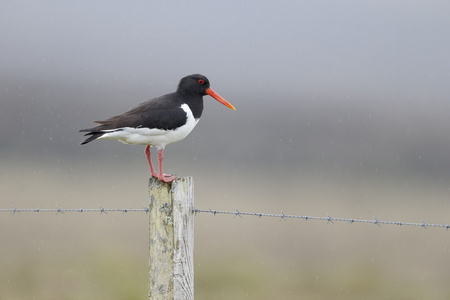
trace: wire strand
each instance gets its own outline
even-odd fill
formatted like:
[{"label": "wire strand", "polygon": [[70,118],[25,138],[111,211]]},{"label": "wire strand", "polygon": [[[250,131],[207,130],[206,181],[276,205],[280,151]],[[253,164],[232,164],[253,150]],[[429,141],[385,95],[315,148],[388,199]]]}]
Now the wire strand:
[{"label": "wire strand", "polygon": [[[295,219],[326,221],[327,224],[336,222],[359,223],[366,223],[379,226],[384,225],[413,226],[425,228],[432,227],[450,229],[450,224],[445,224],[425,223],[422,218],[419,222],[411,222],[393,221],[379,220],[374,217],[370,219],[342,218],[332,217],[327,214],[325,217],[317,216],[296,215],[286,214],[282,211],[278,214],[274,214],[251,212],[242,212],[237,209],[233,211],[222,211],[210,209],[206,210],[194,208],[193,213],[196,215],[201,213],[206,214],[211,214],[215,216],[219,214],[230,215],[241,218],[244,216],[255,216],[261,218],[279,218],[280,220]],[[14,207],[7,209],[0,209],[0,213],[11,213],[13,214],[26,212],[31,213],[48,213],[52,212],[58,214],[62,214],[66,212],[76,212],[80,213],[91,212],[98,212],[101,214],[106,214],[110,212],[120,212],[124,213],[135,212],[142,212],[149,213],[149,208],[145,207],[141,208],[104,208],[101,206],[97,208],[59,208],[57,205],[56,208],[18,208]]]},{"label": "wire strand", "polygon": [[238,216],[238,217],[242,218],[242,216],[255,216],[260,218],[264,217],[275,218],[279,218],[280,220],[295,219],[312,220],[327,221],[327,223],[341,222],[356,223],[368,223],[373,225],[381,226],[382,224],[402,226],[418,226],[423,228],[432,227],[437,227],[444,228],[448,230],[450,227],[450,225],[446,224],[438,224],[426,223],[421,219],[420,223],[408,222],[379,220],[374,217],[370,220],[366,219],[342,218],[330,217],[327,213],[327,217],[323,217],[300,215],[286,215],[282,210],[280,214],[273,214],[250,212],[241,212],[237,209],[232,211],[204,210],[196,209],[195,207],[194,212],[195,214],[202,213],[207,213],[215,215],[219,214],[223,214],[234,215],[234,218]]}]

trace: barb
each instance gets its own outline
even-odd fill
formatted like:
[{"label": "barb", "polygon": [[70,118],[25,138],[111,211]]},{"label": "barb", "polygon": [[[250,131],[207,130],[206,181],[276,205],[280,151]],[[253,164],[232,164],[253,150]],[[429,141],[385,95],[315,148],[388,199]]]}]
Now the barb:
[{"label": "barb", "polygon": [[365,223],[372,224],[372,226],[390,225],[407,226],[414,226],[421,227],[426,229],[429,227],[436,227],[441,228],[450,229],[450,224],[436,224],[426,223],[421,219],[420,223],[409,222],[391,221],[385,221],[379,220],[374,217],[370,220],[361,219],[341,218],[330,217],[328,213],[325,217],[308,216],[298,215],[286,215],[282,210],[280,214],[271,214],[252,212],[241,212],[236,209],[233,211],[222,211],[207,209],[209,210],[203,210],[194,208],[194,212],[196,215],[200,213],[206,213],[215,215],[222,214],[234,215],[234,219],[237,215],[241,218],[244,216],[255,216],[260,218],[264,217],[275,218],[279,218],[280,222],[282,220],[287,221],[287,219],[294,219],[313,220],[326,221],[328,224],[338,222],[359,223]]}]

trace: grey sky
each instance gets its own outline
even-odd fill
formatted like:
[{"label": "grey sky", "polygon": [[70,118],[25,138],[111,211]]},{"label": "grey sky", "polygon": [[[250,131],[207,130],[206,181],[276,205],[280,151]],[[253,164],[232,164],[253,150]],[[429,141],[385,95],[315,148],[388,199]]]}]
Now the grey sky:
[{"label": "grey sky", "polygon": [[[447,160],[450,101],[450,1],[411,1],[83,1],[3,1],[0,5],[0,97],[5,108],[0,111],[0,132],[8,149],[41,141],[48,143],[49,136],[72,150],[80,137],[76,130],[90,125],[91,120],[120,113],[142,101],[174,90],[179,78],[192,73],[201,73],[208,76],[214,89],[239,109],[231,113],[208,100],[203,120],[187,144],[179,146],[208,155],[208,143],[201,139],[210,135],[233,148],[224,152],[232,156],[244,151],[251,156],[267,160],[265,151],[280,150],[283,157],[302,160],[301,155],[322,153],[332,161],[343,152],[351,161],[357,152],[367,158],[390,156],[393,161],[406,152],[411,151],[410,157],[417,157],[429,146],[437,162]],[[378,156],[372,154],[380,146]]]},{"label": "grey sky", "polygon": [[310,89],[370,92],[381,89],[390,92],[418,89],[441,96],[450,89],[448,84],[450,65],[448,57],[450,50],[450,4],[445,1],[193,1],[186,2],[168,1],[5,1],[0,12],[1,69],[22,76],[70,80],[82,84],[94,81],[105,84],[119,80],[136,82],[141,85],[171,81],[174,85],[179,77],[194,72],[202,72],[219,81],[229,80],[238,89],[246,85],[256,88],[301,91]]}]

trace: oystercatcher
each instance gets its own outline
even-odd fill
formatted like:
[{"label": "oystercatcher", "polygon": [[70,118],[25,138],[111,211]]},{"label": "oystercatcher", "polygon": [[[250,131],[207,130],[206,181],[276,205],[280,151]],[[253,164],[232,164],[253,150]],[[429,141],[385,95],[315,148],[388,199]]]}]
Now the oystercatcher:
[{"label": "oystercatcher", "polygon": [[[149,165],[152,177],[155,177],[164,182],[171,182],[176,178],[174,175],[164,174],[162,169],[163,151],[166,145],[179,141],[185,138],[197,124],[202,114],[203,108],[203,96],[207,95],[211,96],[224,105],[234,110],[236,109],[228,102],[211,89],[209,81],[205,76],[198,74],[192,74],[181,79],[176,92],[164,95],[144,102],[124,113],[110,118],[104,121],[94,121],[98,126],[91,128],[80,130],[80,132],[87,132],[84,136],[88,136],[81,144],[85,144],[98,139],[113,139],[128,144],[134,144],[147,145],[145,152]],[[159,174],[155,172],[152,164],[151,157],[150,146],[155,146],[158,150]]]}]

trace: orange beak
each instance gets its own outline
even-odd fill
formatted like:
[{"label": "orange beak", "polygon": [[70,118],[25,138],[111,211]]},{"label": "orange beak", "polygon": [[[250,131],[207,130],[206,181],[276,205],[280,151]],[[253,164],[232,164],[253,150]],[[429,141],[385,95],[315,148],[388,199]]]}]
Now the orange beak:
[{"label": "orange beak", "polygon": [[223,98],[210,88],[208,88],[207,90],[206,88],[206,93],[215,99],[219,102],[228,107],[231,109],[236,110],[233,105],[232,105]]}]

